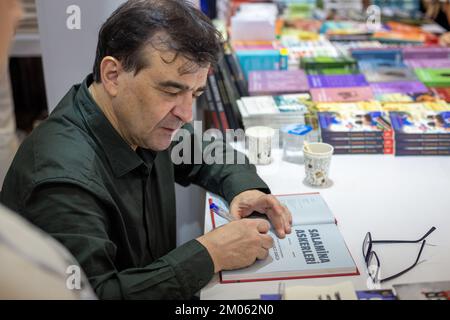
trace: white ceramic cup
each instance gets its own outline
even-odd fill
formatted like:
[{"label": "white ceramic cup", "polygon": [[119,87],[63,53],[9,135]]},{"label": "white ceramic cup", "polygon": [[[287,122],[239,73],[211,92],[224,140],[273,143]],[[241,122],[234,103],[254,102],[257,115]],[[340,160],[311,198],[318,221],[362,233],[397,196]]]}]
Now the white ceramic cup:
[{"label": "white ceramic cup", "polygon": [[275,130],[269,127],[257,126],[248,128],[245,132],[248,140],[248,156],[250,163],[255,164],[263,165],[270,164],[272,160],[272,140],[275,134]]},{"label": "white ceramic cup", "polygon": [[309,143],[308,145],[303,147],[304,158],[305,162],[305,182],[309,185],[315,187],[326,187],[329,183],[329,169],[331,160],[334,150],[333,146],[325,143]]}]

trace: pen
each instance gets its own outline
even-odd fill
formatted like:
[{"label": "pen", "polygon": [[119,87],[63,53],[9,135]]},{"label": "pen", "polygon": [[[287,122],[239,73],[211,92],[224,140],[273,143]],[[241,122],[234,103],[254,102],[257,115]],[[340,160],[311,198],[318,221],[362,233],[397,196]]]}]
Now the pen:
[{"label": "pen", "polygon": [[236,218],[227,211],[221,208],[214,203],[215,202],[210,201],[210,208],[213,212],[229,221],[230,222],[236,220]]}]

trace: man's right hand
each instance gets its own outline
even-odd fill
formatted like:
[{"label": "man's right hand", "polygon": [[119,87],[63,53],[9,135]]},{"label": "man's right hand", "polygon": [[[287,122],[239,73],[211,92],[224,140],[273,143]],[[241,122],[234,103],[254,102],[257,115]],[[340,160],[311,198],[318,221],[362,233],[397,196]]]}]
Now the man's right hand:
[{"label": "man's right hand", "polygon": [[258,259],[265,259],[268,255],[268,251],[273,245],[273,240],[271,236],[267,234],[270,228],[269,222],[263,219],[243,219],[231,222],[212,231],[196,239],[208,250],[208,251],[214,263],[214,269],[216,273],[222,270],[231,270],[246,267],[254,263]]}]

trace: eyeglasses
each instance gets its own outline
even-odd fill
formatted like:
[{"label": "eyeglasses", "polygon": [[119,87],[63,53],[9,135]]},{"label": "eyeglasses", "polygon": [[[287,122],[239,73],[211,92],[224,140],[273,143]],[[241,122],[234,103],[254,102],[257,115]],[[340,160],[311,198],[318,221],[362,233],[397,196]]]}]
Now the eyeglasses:
[{"label": "eyeglasses", "polygon": [[[426,238],[437,228],[432,227],[424,236],[417,240],[373,240],[370,232],[367,233],[363,243],[362,250],[368,272],[370,276],[374,282],[385,282],[391,280],[400,276],[404,274],[412,269],[417,265],[426,242]],[[376,252],[372,250],[372,244],[388,244],[411,243],[418,243],[422,242],[418,255],[415,261],[411,266],[404,270],[396,274],[383,279],[378,279],[378,276],[380,268],[380,261]]]}]

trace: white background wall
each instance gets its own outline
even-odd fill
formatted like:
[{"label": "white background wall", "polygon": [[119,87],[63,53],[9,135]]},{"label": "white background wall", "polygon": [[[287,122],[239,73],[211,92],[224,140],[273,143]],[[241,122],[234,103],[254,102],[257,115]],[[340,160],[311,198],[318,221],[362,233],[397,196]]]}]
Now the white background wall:
[{"label": "white background wall", "polygon": [[[38,17],[40,34],[40,39],[49,111],[53,110],[59,101],[74,84],[79,83],[91,72],[94,61],[98,34],[101,25],[107,18],[124,0],[37,0]],[[202,190],[196,187],[183,188],[177,185],[176,189],[177,195],[177,243],[181,244],[203,233],[204,197]],[[70,5],[78,5],[81,10],[81,30],[71,30],[67,28],[67,19],[71,16],[65,12]]]}]

